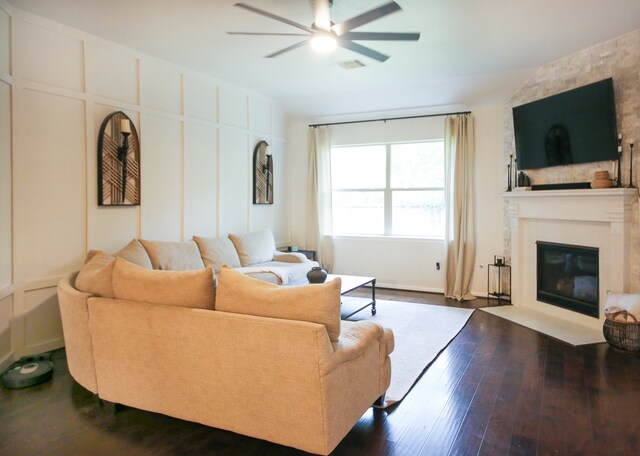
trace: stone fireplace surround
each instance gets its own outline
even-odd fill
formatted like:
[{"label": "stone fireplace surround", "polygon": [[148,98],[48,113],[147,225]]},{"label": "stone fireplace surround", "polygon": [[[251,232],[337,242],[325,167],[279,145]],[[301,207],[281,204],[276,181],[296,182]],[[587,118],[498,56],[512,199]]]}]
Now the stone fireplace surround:
[{"label": "stone fireplace surround", "polygon": [[[638,198],[638,189],[614,188],[609,189],[560,190],[509,192],[503,194],[511,231],[512,301],[515,306],[523,306],[542,313],[595,329],[601,329],[604,318],[604,307],[607,291],[618,293],[628,292],[630,285],[630,264],[632,205]],[[538,301],[536,297],[536,244],[537,240],[599,248],[600,316],[595,318]]]}]

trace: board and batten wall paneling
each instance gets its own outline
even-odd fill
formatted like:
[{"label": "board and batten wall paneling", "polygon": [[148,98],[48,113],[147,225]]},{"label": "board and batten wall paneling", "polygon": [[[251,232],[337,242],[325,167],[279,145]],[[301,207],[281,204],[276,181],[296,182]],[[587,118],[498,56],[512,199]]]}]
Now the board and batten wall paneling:
[{"label": "board and batten wall paneling", "polygon": [[282,140],[272,140],[272,146],[274,165],[274,202],[271,208],[271,218],[270,223],[276,240],[289,240],[289,229],[290,221],[288,209],[289,209],[289,196],[290,192],[289,183],[289,173],[288,156],[285,143]]},{"label": "board and batten wall paneling", "polygon": [[[8,283],[0,292],[0,361],[60,347],[63,343],[55,286],[60,277],[79,268],[89,248],[115,252],[134,237],[170,241],[190,239],[192,235],[225,236],[229,232],[245,233],[251,226],[251,138],[264,139],[277,146],[276,155],[286,156],[287,143],[284,137],[285,114],[267,97],[176,65],[14,8],[10,26],[3,15],[5,0],[0,0],[0,164],[0,281]],[[97,207],[97,142],[100,125],[109,113],[122,110],[133,120],[141,138],[141,207]],[[271,226],[279,243],[289,242],[286,199],[277,202],[278,217],[267,207],[266,217],[256,218],[260,227]],[[13,238],[2,238],[12,231],[3,225],[13,228]],[[2,199],[13,192],[11,200]],[[14,75],[4,73],[14,68]]]},{"label": "board and batten wall paneling", "polygon": [[110,50],[97,46],[87,45],[87,78],[89,82],[88,91],[94,95],[131,104],[139,104],[139,89],[138,85],[139,75],[139,62],[137,58],[123,53]]},{"label": "board and batten wall paneling", "polygon": [[265,98],[256,96],[250,97],[249,104],[249,124],[252,131],[264,134],[269,134],[271,131],[271,124],[270,120],[271,118],[270,112],[271,108],[271,104],[269,100]]},{"label": "board and batten wall paneling", "polygon": [[15,48],[19,50],[13,57],[15,71],[14,75],[27,80],[47,84],[55,87],[68,89],[80,92],[84,90],[84,58],[83,41],[79,39],[53,31],[43,26],[35,25],[25,21],[20,21],[19,26],[15,27],[14,39],[16,43]]},{"label": "board and batten wall paneling", "polygon": [[212,124],[196,121],[190,121],[185,124],[185,134],[184,183],[185,187],[184,208],[184,236],[185,240],[191,239],[194,235],[205,237],[216,237],[217,165],[217,130]]},{"label": "board and batten wall paneling", "polygon": [[11,86],[4,81],[0,80],[0,290],[12,284],[12,224],[11,215],[12,207],[11,203],[12,191],[12,180],[11,169],[12,165],[11,154]]},{"label": "board and batten wall paneling", "polygon": [[182,202],[183,198],[182,177],[182,123],[173,119],[147,114],[142,117],[141,130],[142,130],[141,163],[141,238],[159,241],[182,241]]},{"label": "board and batten wall paneling", "polygon": [[29,290],[24,293],[24,307],[25,311],[24,320],[24,344],[31,350],[37,352],[45,351],[63,344],[62,326],[57,297],[57,290],[55,286],[39,289]]},{"label": "board and batten wall paneling", "polygon": [[13,311],[13,296],[10,295],[0,300],[0,370],[4,373],[4,369],[13,361],[12,339],[13,339],[12,329]]},{"label": "board and batten wall paneling", "polygon": [[243,233],[248,231],[248,213],[247,204],[250,200],[249,185],[250,175],[247,171],[250,167],[248,157],[248,138],[245,132],[224,128],[219,131],[219,166],[221,171],[219,175],[219,233],[223,238],[229,233]]},{"label": "board and batten wall paneling", "polygon": [[143,63],[144,72],[145,102],[146,107],[169,113],[182,114],[182,75],[180,71],[172,66],[158,61],[153,60]]},{"label": "board and batten wall paneling", "polygon": [[0,74],[8,75],[11,73],[10,44],[11,21],[9,13],[2,8],[4,4],[0,3]]},{"label": "board and batten wall paneling", "polygon": [[88,142],[87,165],[87,208],[88,212],[87,229],[87,242],[88,248],[112,252],[119,250],[132,239],[138,237],[139,228],[138,224],[140,210],[140,206],[124,207],[98,207],[97,180],[97,139],[101,124],[108,115],[116,111],[123,111],[132,121],[140,134],[140,125],[139,116],[137,112],[106,105],[95,103],[93,107],[93,130],[90,136],[93,139]]},{"label": "board and batten wall paneling", "polygon": [[247,128],[248,118],[247,94],[239,88],[227,85],[221,85],[219,88],[219,120],[221,124],[242,128]]},{"label": "board and batten wall paneling", "polygon": [[15,155],[15,234],[16,279],[27,282],[62,275],[79,266],[85,253],[85,184],[86,163],[85,152],[85,106],[82,100],[24,89],[21,94],[21,114],[17,121],[18,138],[20,146],[19,153]]},{"label": "board and batten wall paneling", "polygon": [[10,33],[11,27],[10,6],[4,0],[0,1],[0,373],[13,361],[13,335],[12,331],[13,309],[12,241],[12,156],[11,83],[11,66]]},{"label": "board and batten wall paneling", "polygon": [[217,82],[212,78],[197,73],[189,72],[184,75],[184,105],[185,114],[190,117],[214,122],[218,121],[217,115],[218,97],[217,93],[218,89]]}]

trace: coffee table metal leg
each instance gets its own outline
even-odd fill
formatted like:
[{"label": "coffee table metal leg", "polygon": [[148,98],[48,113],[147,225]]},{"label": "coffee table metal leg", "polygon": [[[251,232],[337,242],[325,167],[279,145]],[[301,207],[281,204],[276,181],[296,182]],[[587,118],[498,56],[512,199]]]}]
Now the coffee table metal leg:
[{"label": "coffee table metal leg", "polygon": [[372,284],[372,309],[371,311],[372,315],[376,315],[377,310],[376,309],[376,299],[375,295],[376,279],[373,279]]}]

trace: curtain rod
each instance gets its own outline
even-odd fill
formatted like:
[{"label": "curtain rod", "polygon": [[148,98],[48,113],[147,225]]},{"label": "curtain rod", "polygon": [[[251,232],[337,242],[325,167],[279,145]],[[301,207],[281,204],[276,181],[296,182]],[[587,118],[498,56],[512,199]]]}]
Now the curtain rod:
[{"label": "curtain rod", "polygon": [[350,121],[327,123],[313,124],[307,125],[311,128],[319,127],[324,126],[339,125],[361,123],[374,122],[378,122],[380,121],[385,122],[395,120],[401,120],[419,118],[435,117],[455,115],[466,115],[471,114],[471,111],[463,111],[461,112],[454,112],[435,114],[431,114],[411,116],[400,117],[390,118],[385,118],[366,120],[362,120]]}]

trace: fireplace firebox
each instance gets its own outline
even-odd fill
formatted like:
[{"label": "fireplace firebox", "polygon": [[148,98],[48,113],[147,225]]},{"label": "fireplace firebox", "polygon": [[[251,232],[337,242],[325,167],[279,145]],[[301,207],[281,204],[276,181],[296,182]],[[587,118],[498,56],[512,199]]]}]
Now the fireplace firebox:
[{"label": "fireplace firebox", "polygon": [[599,248],[579,246],[541,241],[537,241],[537,299],[542,302],[548,303],[586,315],[597,318],[599,317]]}]

